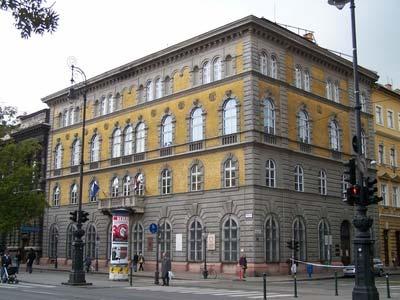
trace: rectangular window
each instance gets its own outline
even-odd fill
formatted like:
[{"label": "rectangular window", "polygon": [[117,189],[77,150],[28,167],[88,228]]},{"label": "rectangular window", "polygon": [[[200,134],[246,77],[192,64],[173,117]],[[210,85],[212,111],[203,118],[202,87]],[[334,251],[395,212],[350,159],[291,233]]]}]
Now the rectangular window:
[{"label": "rectangular window", "polygon": [[376,106],[375,109],[376,123],[380,125],[383,125],[382,110],[383,109],[379,106]]},{"label": "rectangular window", "polygon": [[383,199],[382,203],[385,207],[386,206],[388,205],[387,192],[387,185],[385,184],[381,184],[381,196]]},{"label": "rectangular window", "polygon": [[393,187],[393,201],[392,206],[397,207],[399,207],[399,200],[398,187]]},{"label": "rectangular window", "polygon": [[387,124],[388,128],[394,128],[394,120],[393,111],[389,111],[388,109],[387,114]]},{"label": "rectangular window", "polygon": [[396,165],[396,152],[394,148],[391,148],[390,151],[390,165],[391,167],[395,167]]},{"label": "rectangular window", "polygon": [[380,144],[378,147],[378,163],[380,164],[384,164],[385,160],[384,162],[384,145]]}]

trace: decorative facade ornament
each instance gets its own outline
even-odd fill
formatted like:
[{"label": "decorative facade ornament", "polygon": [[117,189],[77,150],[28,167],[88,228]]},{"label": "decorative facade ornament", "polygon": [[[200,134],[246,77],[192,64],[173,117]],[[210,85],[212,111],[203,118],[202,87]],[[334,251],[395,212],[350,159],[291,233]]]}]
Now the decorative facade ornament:
[{"label": "decorative facade ornament", "polygon": [[178,104],[178,108],[181,110],[184,109],[185,105],[186,104],[182,101],[181,100]]},{"label": "decorative facade ornament", "polygon": [[108,130],[109,126],[109,124],[107,123],[104,124],[104,129],[107,130]]},{"label": "decorative facade ornament", "polygon": [[216,100],[216,94],[217,93],[213,92],[209,94],[209,101],[212,102]]},{"label": "decorative facade ornament", "polygon": [[152,110],[151,111],[151,116],[154,117],[157,115],[156,110],[154,109]]}]

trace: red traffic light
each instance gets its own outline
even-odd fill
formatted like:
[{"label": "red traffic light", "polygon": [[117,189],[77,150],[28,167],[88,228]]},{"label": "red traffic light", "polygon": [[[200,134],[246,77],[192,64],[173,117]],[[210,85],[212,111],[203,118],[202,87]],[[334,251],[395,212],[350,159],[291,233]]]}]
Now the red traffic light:
[{"label": "red traffic light", "polygon": [[360,188],[358,185],[355,185],[351,186],[349,190],[350,190],[351,196],[359,196],[360,194],[361,189]]}]

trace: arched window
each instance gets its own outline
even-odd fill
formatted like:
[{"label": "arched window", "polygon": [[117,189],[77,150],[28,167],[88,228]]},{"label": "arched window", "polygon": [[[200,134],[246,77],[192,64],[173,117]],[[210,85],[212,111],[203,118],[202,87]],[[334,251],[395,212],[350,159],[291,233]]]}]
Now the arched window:
[{"label": "arched window", "polygon": [[89,201],[91,202],[95,202],[97,201],[97,197],[99,188],[98,182],[96,180],[92,180],[90,184],[89,197]]},{"label": "arched window", "polygon": [[169,254],[171,259],[172,257],[171,253],[172,249],[172,229],[170,224],[165,218],[162,222],[161,220],[159,225],[160,237],[160,255],[165,252]]},{"label": "arched window", "polygon": [[131,155],[133,151],[133,132],[132,125],[131,127],[130,125],[125,128],[124,137],[124,156]]},{"label": "arched window", "polygon": [[271,55],[271,77],[275,79],[279,78],[278,77],[278,68],[277,59],[275,55]]},{"label": "arched window", "polygon": [[72,148],[72,157],[71,162],[72,166],[76,166],[80,164],[80,158],[81,148],[80,139],[77,138],[73,143]]},{"label": "arched window", "polygon": [[119,181],[118,177],[116,177],[112,180],[111,191],[111,197],[118,197],[119,193]]},{"label": "arched window", "polygon": [[200,222],[196,217],[190,224],[189,227],[189,259],[191,261],[202,261],[203,259],[203,254],[202,256],[203,250],[203,235],[202,226]]},{"label": "arched window", "polygon": [[266,133],[274,135],[275,133],[275,109],[274,104],[272,99],[269,98],[264,100],[264,129]]},{"label": "arched window", "polygon": [[223,110],[223,133],[224,135],[236,133],[237,131],[237,113],[236,102],[234,99],[230,99],[225,102],[225,104]]},{"label": "arched window", "polygon": [[295,69],[295,84],[297,88],[302,88],[302,70],[300,66],[296,66]]},{"label": "arched window", "polygon": [[91,145],[91,153],[90,160],[91,162],[95,162],[99,161],[100,155],[100,140],[99,135],[95,134],[92,138]]},{"label": "arched window", "polygon": [[165,95],[170,95],[172,91],[171,82],[171,80],[169,76],[166,76],[164,82],[164,89]]},{"label": "arched window", "polygon": [[132,228],[132,238],[131,236],[132,244],[132,258],[134,254],[138,254],[142,252],[143,254],[144,250],[144,230],[143,226],[139,223],[135,223],[133,227]]},{"label": "arched window", "polygon": [[74,123],[78,123],[80,119],[80,108],[78,107],[76,107],[74,111]]},{"label": "arched window", "polygon": [[326,98],[330,100],[333,100],[333,85],[331,81],[329,79],[326,84]]},{"label": "arched window", "polygon": [[167,169],[164,169],[161,174],[161,194],[166,195],[166,194],[170,194],[172,190],[172,178],[171,171]]},{"label": "arched window", "polygon": [[310,74],[308,70],[305,70],[304,73],[304,90],[309,91],[311,90],[310,81]]},{"label": "arched window", "polygon": [[193,191],[198,191],[202,190],[203,178],[203,176],[201,168],[198,164],[195,164],[191,167],[190,172],[190,190]]},{"label": "arched window", "polygon": [[366,156],[367,152],[366,143],[366,136],[364,131],[362,128],[361,133],[361,151],[364,156]]},{"label": "arched window", "polygon": [[147,82],[146,87],[146,101],[152,101],[154,99],[153,94],[153,83],[151,80]]},{"label": "arched window", "polygon": [[115,110],[115,96],[111,95],[109,95],[108,98],[108,112],[111,113]]},{"label": "arched window", "polygon": [[222,79],[221,78],[221,59],[218,57],[214,59],[213,64],[213,79],[214,81]]},{"label": "arched window", "polygon": [[308,114],[303,110],[299,112],[298,121],[299,138],[300,142],[306,143],[309,144],[310,142],[310,127]]},{"label": "arched window", "polygon": [[58,230],[56,226],[56,225],[53,224],[50,228],[49,233],[49,258],[55,258],[57,257],[58,239],[59,238],[58,234]]},{"label": "arched window", "polygon": [[324,170],[320,170],[319,173],[319,193],[322,195],[327,195],[327,175],[325,171]]},{"label": "arched window", "polygon": [[61,193],[60,188],[58,185],[56,185],[53,190],[53,206],[59,206],[60,204],[60,197]]},{"label": "arched window", "polygon": [[97,239],[96,229],[94,225],[92,224],[88,224],[88,226],[86,230],[86,256],[88,256],[93,259],[95,258],[96,254],[96,237]]},{"label": "arched window", "polygon": [[225,77],[233,75],[233,67],[232,63],[233,64],[232,58],[229,54],[227,57],[226,55],[225,62]]},{"label": "arched window", "polygon": [[138,124],[136,128],[136,136],[135,143],[136,143],[135,147],[136,153],[141,153],[145,151],[145,126],[143,122],[142,122]]},{"label": "arched window", "polygon": [[121,155],[121,130],[119,129],[115,129],[112,136],[112,158],[120,157]]},{"label": "arched window", "polygon": [[62,146],[60,143],[56,145],[55,152],[55,158],[54,165],[55,169],[61,169],[62,167]]},{"label": "arched window", "polygon": [[160,78],[157,78],[155,82],[156,92],[156,97],[157,99],[162,97],[162,82]]},{"label": "arched window", "polygon": [[101,109],[99,100],[96,100],[93,105],[93,113],[94,117],[97,117],[101,115]]},{"label": "arched window", "polygon": [[320,261],[324,263],[330,261],[330,245],[325,241],[329,241],[330,230],[327,221],[324,219],[322,219],[319,224],[318,227],[319,247],[319,253]]},{"label": "arched window", "polygon": [[75,114],[74,114],[75,112],[73,108],[70,108],[69,113],[69,124],[72,125],[74,124],[75,118]]},{"label": "arched window", "polygon": [[335,102],[339,103],[340,101],[340,96],[339,83],[336,81],[333,86],[333,98]]},{"label": "arched window", "polygon": [[170,116],[166,116],[163,121],[162,124],[161,132],[162,134],[162,141],[161,146],[164,147],[168,147],[172,145],[172,135],[173,131],[172,122],[172,117]]},{"label": "arched window", "polygon": [[211,81],[210,70],[210,64],[207,60],[206,62],[204,62],[202,69],[202,78],[203,84],[206,84],[210,82]]},{"label": "arched window", "polygon": [[330,122],[330,146],[332,150],[336,151],[340,151],[340,134],[339,127],[336,121],[334,120]]},{"label": "arched window", "polygon": [[199,73],[199,69],[196,65],[193,69],[192,74],[192,80],[193,86],[196,86],[200,84]]},{"label": "arched window", "polygon": [[361,93],[360,94],[360,99],[361,111],[365,112],[367,111],[366,108],[366,96],[364,92],[363,92]]},{"label": "arched window", "polygon": [[235,219],[230,215],[223,224],[222,229],[222,245],[223,261],[230,262],[238,262],[239,238],[239,227]]},{"label": "arched window", "polygon": [[66,236],[66,258],[68,259],[72,259],[73,255],[73,244],[72,246],[74,239],[74,232],[77,230],[76,225],[72,224],[70,224],[67,229]]},{"label": "arched window", "polygon": [[196,141],[203,140],[203,119],[202,112],[201,108],[196,108],[192,111],[190,123],[191,129],[191,140],[192,142]]},{"label": "arched window", "polygon": [[306,230],[304,222],[301,217],[296,217],[293,223],[292,228],[292,240],[296,242],[298,242],[299,247],[298,251],[293,251],[292,256],[296,259],[302,260],[305,261],[306,259]]},{"label": "arched window", "polygon": [[145,183],[144,176],[142,173],[138,173],[135,177],[134,185],[134,189],[135,195],[140,195],[140,196],[144,195],[145,187]]},{"label": "arched window", "polygon": [[108,106],[107,103],[107,98],[103,96],[101,100],[101,105],[100,103],[101,109],[101,115],[106,115],[107,113]]},{"label": "arched window", "polygon": [[70,194],[70,203],[73,204],[77,204],[78,196],[78,188],[77,184],[73,184],[71,187]]},{"label": "arched window", "polygon": [[131,177],[128,175],[126,175],[123,179],[123,196],[129,196],[131,192]]},{"label": "arched window", "polygon": [[276,186],[276,175],[275,162],[272,160],[267,160],[265,165],[266,175],[266,186],[271,187],[273,187],[272,188]]},{"label": "arched window", "polygon": [[237,170],[236,161],[235,163],[232,159],[228,159],[224,164],[224,187],[235,187],[237,184]]},{"label": "arched window", "polygon": [[64,127],[68,126],[69,122],[69,111],[67,108],[65,111],[64,109],[63,118],[63,125]]},{"label": "arched window", "polygon": [[294,177],[295,181],[295,190],[298,191],[303,192],[304,190],[304,174],[303,169],[301,166],[297,165],[296,164]]},{"label": "arched window", "polygon": [[56,123],[58,128],[64,127],[63,126],[63,116],[61,112],[60,112],[57,117],[57,119]]},{"label": "arched window", "polygon": [[264,75],[268,75],[268,58],[266,53],[264,52],[262,52],[260,56],[260,72]]},{"label": "arched window", "polygon": [[273,215],[271,215],[267,217],[265,224],[265,248],[266,262],[279,262],[279,228],[278,223]]}]

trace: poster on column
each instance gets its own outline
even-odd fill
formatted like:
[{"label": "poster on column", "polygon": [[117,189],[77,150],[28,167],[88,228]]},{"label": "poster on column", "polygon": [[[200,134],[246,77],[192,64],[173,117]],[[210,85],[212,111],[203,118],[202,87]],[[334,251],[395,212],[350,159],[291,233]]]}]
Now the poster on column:
[{"label": "poster on column", "polygon": [[129,268],[128,267],[128,247],[129,225],[129,214],[125,211],[113,211],[112,222],[112,243],[111,248],[110,267],[110,271],[109,278],[112,280],[127,280]]}]

